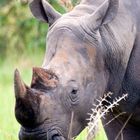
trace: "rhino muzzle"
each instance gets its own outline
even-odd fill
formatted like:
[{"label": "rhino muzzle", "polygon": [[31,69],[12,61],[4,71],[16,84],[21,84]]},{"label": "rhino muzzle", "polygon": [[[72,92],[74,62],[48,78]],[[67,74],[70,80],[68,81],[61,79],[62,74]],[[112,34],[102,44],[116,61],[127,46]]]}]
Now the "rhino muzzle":
[{"label": "rhino muzzle", "polygon": [[[38,68],[34,68],[36,69],[33,69],[33,77],[31,87],[28,87],[21,79],[21,78],[20,74],[18,70],[15,70],[14,79],[14,85],[16,102],[15,111],[15,115],[17,120],[22,126],[19,133],[19,140],[65,140],[60,131],[58,128],[52,128],[49,125],[44,128],[44,119],[45,121],[48,119],[42,117],[40,114],[41,95],[45,96],[42,94],[37,92],[36,87],[36,83],[40,86],[39,84],[42,84],[43,87],[47,89],[51,87],[53,88],[56,86],[54,86],[56,82],[56,78],[52,77],[44,71],[43,77],[42,74],[42,70]],[[40,79],[45,76],[48,77],[47,79]],[[43,83],[47,83],[47,85],[43,84]],[[40,81],[38,81],[38,77],[39,79]],[[46,99],[46,94],[45,97]],[[41,76],[40,74],[41,72]]]}]

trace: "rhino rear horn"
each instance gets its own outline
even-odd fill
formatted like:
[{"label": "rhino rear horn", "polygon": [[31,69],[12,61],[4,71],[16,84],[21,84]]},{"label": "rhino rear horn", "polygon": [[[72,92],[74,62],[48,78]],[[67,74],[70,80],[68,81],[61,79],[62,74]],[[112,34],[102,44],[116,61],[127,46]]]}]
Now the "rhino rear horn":
[{"label": "rhino rear horn", "polygon": [[14,83],[15,97],[18,98],[24,98],[27,92],[26,87],[27,87],[21,79],[19,71],[16,69],[14,75]]},{"label": "rhino rear horn", "polygon": [[50,27],[57,19],[59,19],[61,16],[61,14],[56,11],[46,0],[32,0],[29,4],[30,9],[34,17],[36,17],[38,20],[43,21],[48,23]]},{"label": "rhino rear horn", "polygon": [[48,89],[52,88],[55,88],[57,86],[58,80],[57,76],[53,73],[43,68],[35,67],[33,69],[32,81],[31,84],[31,88],[41,88],[39,87]]}]

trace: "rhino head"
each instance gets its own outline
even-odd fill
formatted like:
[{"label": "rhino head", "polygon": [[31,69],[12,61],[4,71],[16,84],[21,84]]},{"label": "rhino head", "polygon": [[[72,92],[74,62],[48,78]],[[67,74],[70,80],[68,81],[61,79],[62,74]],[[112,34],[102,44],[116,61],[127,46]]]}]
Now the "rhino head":
[{"label": "rhino head", "polygon": [[[30,4],[30,8],[33,14],[36,18],[49,24],[49,29],[47,39],[47,50],[42,68],[33,67],[33,74],[31,86],[28,86],[22,81],[18,70],[15,71],[14,81],[15,85],[15,92],[16,102],[15,113],[17,121],[22,125],[19,134],[19,140],[60,140],[69,139],[79,134],[85,127],[87,123],[86,119],[90,116],[86,115],[89,113],[93,103],[95,103],[97,98],[101,97],[106,90],[108,79],[108,73],[104,64],[103,51],[101,47],[101,39],[98,33],[100,27],[112,21],[116,15],[117,10],[117,6],[116,2],[110,1],[106,1],[99,6],[98,10],[89,10],[85,11],[84,5],[86,5],[86,1],[84,1],[71,12],[66,14],[62,15],[57,12],[44,0],[33,0]],[[81,7],[81,13],[79,10]]]}]

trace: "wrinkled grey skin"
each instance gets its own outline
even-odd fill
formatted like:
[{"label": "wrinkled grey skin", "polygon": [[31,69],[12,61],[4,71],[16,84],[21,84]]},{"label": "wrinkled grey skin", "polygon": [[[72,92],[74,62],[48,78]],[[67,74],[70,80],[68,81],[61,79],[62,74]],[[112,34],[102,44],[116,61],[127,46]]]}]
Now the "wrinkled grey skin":
[{"label": "wrinkled grey skin", "polygon": [[[62,15],[57,12],[44,0],[33,0],[30,4],[31,11],[36,18],[49,24],[49,31],[47,37],[47,50],[42,68],[33,68],[33,79],[30,87],[29,87],[23,83],[17,70],[15,72],[15,85],[16,105],[15,114],[18,121],[22,125],[19,135],[19,140],[59,140],[68,139],[77,135],[83,130],[87,123],[86,119],[90,116],[86,114],[90,112],[93,102],[95,105],[97,99],[109,91],[113,92],[112,99],[128,92],[128,96],[127,100],[120,103],[119,107],[115,108],[113,112],[108,114],[103,122],[104,124],[123,111],[127,113],[125,115],[116,119],[111,123],[105,127],[106,132],[109,140],[114,140],[126,120],[131,113],[134,113],[123,131],[123,140],[139,140],[140,136],[139,132],[140,126],[140,113],[139,108],[140,92],[140,52],[139,43],[140,39],[139,33],[140,29],[139,25],[140,19],[140,2],[137,0],[105,0],[84,0],[69,13]],[[70,133],[70,125],[72,131]],[[71,124],[71,118],[73,123]]]}]

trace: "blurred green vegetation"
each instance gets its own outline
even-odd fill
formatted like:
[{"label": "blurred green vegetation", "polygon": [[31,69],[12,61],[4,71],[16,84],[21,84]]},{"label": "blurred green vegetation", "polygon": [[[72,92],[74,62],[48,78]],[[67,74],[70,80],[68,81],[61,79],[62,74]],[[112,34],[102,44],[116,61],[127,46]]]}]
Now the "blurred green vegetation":
[{"label": "blurred green vegetation", "polygon": [[[34,19],[30,12],[27,5],[25,1],[21,4],[18,0],[0,0],[0,11],[1,9],[0,16],[0,125],[0,140],[17,140],[18,138],[19,125],[15,119],[14,114],[14,105],[15,103],[13,87],[13,77],[14,69],[16,68],[20,69],[23,78],[26,83],[30,84],[31,77],[32,73],[31,70],[33,66],[41,66],[43,59],[45,51],[45,39],[47,32],[49,26],[45,23],[41,23]],[[62,13],[64,13],[72,8],[79,0],[72,0],[70,4],[67,0],[51,0],[49,1],[55,9]],[[83,135],[85,135],[85,132],[79,136],[78,140],[84,140]],[[97,138],[98,140],[101,139],[103,140],[103,138]],[[102,132],[101,135],[103,137]]]},{"label": "blurred green vegetation", "polygon": [[[31,53],[37,49],[44,51],[45,47],[45,38],[47,31],[48,27],[46,23],[41,23],[37,21],[32,17],[30,12],[26,4],[22,4],[18,1],[16,0],[12,1],[8,0],[1,0],[0,3],[1,12],[0,13],[0,57],[5,58],[12,54],[12,57],[17,57],[27,52]],[[59,1],[55,0],[50,0],[50,2],[56,10],[62,13],[65,13],[67,9],[68,10],[65,6],[66,5],[59,5],[61,4]],[[73,0],[72,3],[74,6],[77,1],[78,0]],[[0,61],[3,61],[2,58]]]},{"label": "blurred green vegetation", "polygon": [[0,57],[2,58],[4,58],[0,60],[3,62],[3,59],[6,59],[7,57],[11,57],[14,59],[26,53],[26,52],[29,53],[34,52],[36,49],[42,51],[40,50],[44,51],[45,47],[45,39],[42,37],[40,36],[44,36],[45,38],[47,31],[47,24],[38,22],[32,17],[30,12],[26,5],[21,5],[19,2],[15,1],[11,1],[6,4],[1,5],[0,20],[0,30],[1,28],[0,35]]}]

